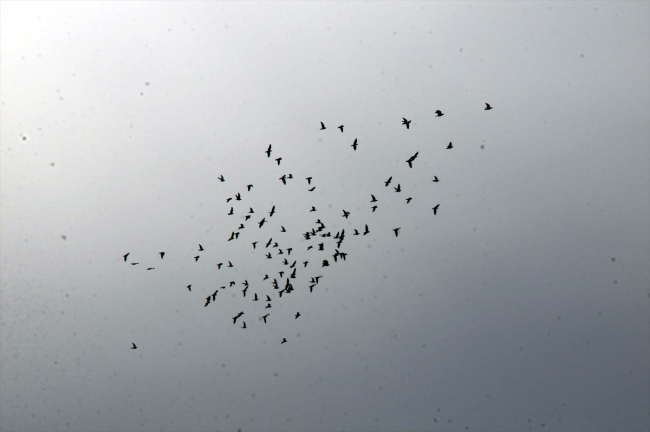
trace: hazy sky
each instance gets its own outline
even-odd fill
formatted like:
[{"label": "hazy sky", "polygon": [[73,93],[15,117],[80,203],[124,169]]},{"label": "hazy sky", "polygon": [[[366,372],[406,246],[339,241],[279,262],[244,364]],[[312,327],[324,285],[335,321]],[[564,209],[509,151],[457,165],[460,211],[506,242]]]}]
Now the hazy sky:
[{"label": "hazy sky", "polygon": [[[0,427],[1,431],[407,430],[542,431],[642,431],[650,429],[650,7],[648,2],[582,2],[219,3],[215,2],[1,2],[1,155]],[[335,238],[304,239],[319,218],[332,236],[344,229],[346,237],[338,250],[348,256],[334,262]],[[294,258],[297,262],[292,292],[279,296]],[[203,306],[213,291],[220,290],[213,303]],[[322,275],[310,294],[310,278]],[[411,169],[405,162],[418,151]]]}]

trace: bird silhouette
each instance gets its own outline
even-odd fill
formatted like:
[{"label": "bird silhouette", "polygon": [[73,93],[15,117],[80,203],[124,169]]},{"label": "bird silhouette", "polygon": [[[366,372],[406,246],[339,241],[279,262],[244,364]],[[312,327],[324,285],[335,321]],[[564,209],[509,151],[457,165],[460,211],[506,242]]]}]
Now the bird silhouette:
[{"label": "bird silhouette", "polygon": [[210,304],[211,300],[211,296],[209,296],[206,298],[206,302],[204,306],[205,307],[206,307]]},{"label": "bird silhouette", "polygon": [[316,187],[315,186],[309,189],[307,190],[311,192],[315,190]]},{"label": "bird silhouette", "polygon": [[411,127],[409,126],[411,122],[411,120],[407,120],[407,119],[403,117],[402,124],[406,126],[408,130]]},{"label": "bird silhouette", "polygon": [[164,258],[165,252],[159,252],[161,259],[163,259]]},{"label": "bird silhouette", "polygon": [[286,337],[285,339],[284,337],[281,343],[282,344],[286,343],[287,341]]},{"label": "bird silhouette", "polygon": [[241,196],[240,193],[236,193],[235,198],[237,200],[241,200]]},{"label": "bird silhouette", "polygon": [[128,257],[130,253],[125,253],[127,254],[123,255],[124,261],[125,262],[126,262]]},{"label": "bird silhouette", "polygon": [[286,230],[282,225],[281,228],[281,232],[286,232]]},{"label": "bird silhouette", "polygon": [[249,191],[254,187],[252,186],[254,185],[250,184],[248,185],[247,186],[247,191]]},{"label": "bird silhouette", "polygon": [[266,318],[267,320],[267,317],[271,314],[267,314],[261,317],[263,318],[265,324],[267,323]]},{"label": "bird silhouette", "polygon": [[191,293],[191,284],[187,286],[187,288]]},{"label": "bird silhouette", "polygon": [[195,261],[196,263],[200,257],[201,256],[196,256],[194,257]]},{"label": "bird silhouette", "polygon": [[377,200],[373,194],[371,194],[371,202],[377,202]]},{"label": "bird silhouette", "polygon": [[246,329],[247,327],[246,328],[246,324],[247,323],[243,322],[243,326],[240,328]]},{"label": "bird silhouette", "polygon": [[342,134],[343,132],[344,125],[341,125],[337,127],[341,130]]},{"label": "bird silhouette", "polygon": [[131,265],[137,265],[140,263],[131,263]]},{"label": "bird silhouette", "polygon": [[437,176],[434,176],[434,180],[433,178],[432,182],[439,182],[439,180]]},{"label": "bird silhouette", "polygon": [[345,217],[347,220],[348,216],[349,218],[350,212],[348,212],[344,210],[343,209],[343,213],[342,217]]},{"label": "bird silhouette", "polygon": [[486,107],[485,106],[484,110],[491,110],[492,108],[492,107],[489,103],[485,103]]},{"label": "bird silhouette", "polygon": [[396,188],[395,186],[394,188],[396,192],[401,192],[401,187],[399,183]]},{"label": "bird silhouette", "polygon": [[326,128],[323,122],[320,122],[321,126],[320,130],[325,130]]},{"label": "bird silhouette", "polygon": [[228,267],[234,267],[232,263],[230,262],[232,261],[228,261]]},{"label": "bird silhouette", "polygon": [[272,150],[272,146],[270,143],[269,146],[267,150],[265,152],[269,158],[270,158]]},{"label": "bird silhouette", "polygon": [[272,238],[270,238],[268,242],[267,242],[265,247],[267,248],[271,245],[272,241]]},{"label": "bird silhouette", "polygon": [[440,111],[441,110],[436,110],[435,112],[437,117],[443,116],[445,114]]},{"label": "bird silhouette", "polygon": [[379,207],[376,205],[371,207],[372,211],[372,212],[376,212],[374,211]]},{"label": "bird silhouette", "polygon": [[420,152],[417,152],[405,162],[409,163],[408,164],[410,169],[411,167],[412,169],[412,163],[417,157],[419,153]]},{"label": "bird silhouette", "polygon": [[278,167],[280,165],[282,158],[280,157],[275,159],[277,163]]},{"label": "bird silhouette", "polygon": [[306,179],[308,182],[308,184],[311,184],[312,177],[307,177]]},{"label": "bird silhouette", "polygon": [[254,295],[254,297],[253,301],[258,301],[258,297],[256,292]]},{"label": "bird silhouette", "polygon": [[[360,234],[358,230],[356,229],[354,229],[354,234],[352,235],[358,235]],[[376,206],[375,207],[376,209]],[[374,209],[373,210],[374,212]]]},{"label": "bird silhouette", "polygon": [[150,268],[147,268],[147,270],[151,270],[156,269],[152,267],[148,267]]},{"label": "bird silhouette", "polygon": [[252,242],[253,248],[254,250],[256,248],[256,244],[259,242]]},{"label": "bird silhouette", "polygon": [[271,210],[269,216],[272,217],[275,212],[275,205],[274,205]]},{"label": "bird silhouette", "polygon": [[132,343],[132,345],[131,349],[137,349],[137,347],[135,343]]},{"label": "bird silhouette", "polygon": [[412,197],[410,197],[406,199],[407,203],[407,204],[410,203],[411,199],[412,201]]},{"label": "bird silhouette", "polygon": [[225,180],[223,176],[224,175],[220,175],[218,178],[221,182],[225,182]]},{"label": "bird silhouette", "polygon": [[223,264],[224,263],[218,263],[217,266],[218,269],[220,269]]},{"label": "bird silhouette", "polygon": [[199,246],[199,251],[203,251],[204,249],[200,243]]},{"label": "bird silhouette", "polygon": [[301,316],[300,312],[297,312],[295,315],[295,319],[296,319]]},{"label": "bird silhouette", "polygon": [[311,212],[315,212],[316,210],[314,206],[313,205],[310,211]]},{"label": "bird silhouette", "polygon": [[228,197],[230,198],[227,198],[226,202],[230,202],[232,199],[232,197]]},{"label": "bird silhouette", "polygon": [[266,257],[269,259],[273,258],[272,257],[271,253],[267,253]]},{"label": "bird silhouette", "polygon": [[435,216],[437,213],[438,207],[439,209],[440,204],[437,204],[436,206],[432,208],[432,209],[434,213]]},{"label": "bird silhouette", "polygon": [[234,213],[234,209],[232,206],[228,214],[229,215],[233,215]]},{"label": "bird silhouette", "polygon": [[448,147],[447,145],[446,149],[452,149],[453,147],[452,142],[449,142]]},{"label": "bird silhouette", "polygon": [[266,221],[264,217],[258,224],[260,229],[263,226]]},{"label": "bird silhouette", "polygon": [[365,228],[365,232],[364,230],[363,235],[365,235],[369,233],[368,225],[366,223]]},{"label": "bird silhouette", "polygon": [[253,214],[254,212],[252,208],[253,207],[249,207],[249,214]]},{"label": "bird silhouette", "polygon": [[271,308],[271,303],[268,303],[265,308],[266,309]]},{"label": "bird silhouette", "polygon": [[390,183],[392,179],[392,176],[390,177],[389,178],[385,183],[386,188]]},{"label": "bird silhouette", "polygon": [[218,288],[212,295],[212,301],[216,301],[216,297],[218,293]]},{"label": "bird silhouette", "polygon": [[355,139],[352,145],[351,145],[356,152],[356,150],[358,145],[356,137]]},{"label": "bird silhouette", "polygon": [[285,186],[286,184],[286,180],[287,176],[285,175],[283,175],[283,176],[279,178],[283,183]]},{"label": "bird silhouette", "polygon": [[397,228],[393,229],[394,232],[396,237],[398,237],[398,231],[402,228]]},{"label": "bird silhouette", "polygon": [[237,319],[243,315],[244,313],[243,311],[239,313],[234,317],[233,318],[233,324],[235,324]]}]

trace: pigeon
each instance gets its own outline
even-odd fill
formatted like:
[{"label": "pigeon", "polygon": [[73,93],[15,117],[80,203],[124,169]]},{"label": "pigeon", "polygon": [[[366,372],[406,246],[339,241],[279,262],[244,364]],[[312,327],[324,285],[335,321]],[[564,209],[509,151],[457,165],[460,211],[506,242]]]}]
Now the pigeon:
[{"label": "pigeon", "polygon": [[225,182],[225,180],[223,176],[224,175],[219,175],[221,176],[217,178],[222,182]]},{"label": "pigeon", "polygon": [[137,349],[137,347],[135,343],[132,343],[132,345],[131,349]]},{"label": "pigeon", "polygon": [[343,132],[344,125],[341,125],[337,127],[341,130],[342,134]]},{"label": "pigeon", "polygon": [[320,122],[321,126],[320,130],[325,130],[326,128],[323,122]]},{"label": "pigeon", "polygon": [[353,148],[355,152],[356,150],[358,145],[356,137],[352,145],[351,145]]},{"label": "pigeon", "polygon": [[269,158],[270,158],[272,150],[272,146],[270,143],[269,146],[267,150],[265,152]]},{"label": "pigeon", "polygon": [[439,209],[439,204],[434,207],[432,209],[434,213],[435,216],[437,213],[438,207]]},{"label": "pigeon", "polygon": [[396,237],[398,237],[398,231],[402,228],[397,228],[393,229],[394,232]]},{"label": "pigeon", "polygon": [[492,108],[492,107],[489,103],[485,103],[486,106],[484,110],[491,110]]},{"label": "pigeon", "polygon": [[126,262],[128,257],[130,253],[125,253],[127,254],[123,255],[124,261],[125,262]]},{"label": "pigeon", "polygon": [[447,149],[452,149],[453,147],[452,142],[450,142],[446,148]]},{"label": "pigeon", "polygon": [[407,128],[408,130],[409,128],[409,126],[411,122],[411,120],[407,120],[407,119],[403,117],[402,124],[406,126]]},{"label": "pigeon", "polygon": [[440,111],[441,110],[436,110],[435,112],[437,117],[443,116],[445,114]]}]

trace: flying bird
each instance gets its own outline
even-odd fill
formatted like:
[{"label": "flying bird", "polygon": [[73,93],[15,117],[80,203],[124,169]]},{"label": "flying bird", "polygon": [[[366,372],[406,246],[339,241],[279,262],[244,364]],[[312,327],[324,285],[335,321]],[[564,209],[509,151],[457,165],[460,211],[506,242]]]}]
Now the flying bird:
[{"label": "flying bird", "polygon": [[274,205],[271,210],[269,216],[272,217],[275,212],[275,205]]},{"label": "flying bird", "polygon": [[389,178],[385,183],[386,188],[390,183],[392,179],[392,176],[390,177]]},{"label": "flying bird", "polygon": [[234,317],[233,318],[233,324],[235,324],[237,319],[243,315],[244,313],[243,311],[241,312]]},{"label": "flying bird", "polygon": [[297,312],[295,316],[295,320],[296,319],[301,316],[299,312]]},{"label": "flying bird", "polygon": [[228,262],[228,267],[234,267],[232,263],[229,261]]},{"label": "flying bird", "polygon": [[249,214],[253,214],[254,212],[252,208],[253,207],[249,207]]},{"label": "flying bird", "polygon": [[348,216],[349,218],[350,212],[348,212],[344,210],[343,209],[343,213],[342,217],[345,217],[347,220]]},{"label": "flying bird", "polygon": [[131,263],[131,265],[137,265],[140,263]]},{"label": "flying bird", "polygon": [[365,235],[369,233],[368,225],[366,223],[365,228],[365,232],[364,230],[363,235]]},{"label": "flying bird", "polygon": [[356,137],[352,145],[351,145],[353,148],[355,152],[356,150],[358,145]]},{"label": "flying bird", "polygon": [[223,264],[224,263],[218,263],[217,266],[218,269],[220,269]]},{"label": "flying bird", "polygon": [[342,134],[343,132],[344,125],[341,125],[337,127],[341,130]]},{"label": "flying bird", "polygon": [[377,200],[373,194],[371,194],[371,202],[377,202]]},{"label": "flying bird", "polygon": [[249,191],[254,187],[252,186],[254,185],[250,184],[248,185],[247,186],[247,191]]},{"label": "flying bird", "polygon": [[281,232],[286,232],[286,230],[282,225],[281,228]]},{"label": "flying bird", "polygon": [[266,318],[271,314],[268,314],[262,317],[264,321],[265,325],[267,323]]},{"label": "flying bird", "polygon": [[128,257],[130,253],[125,253],[127,254],[123,255],[124,261],[125,262],[126,262]]},{"label": "flying bird", "polygon": [[266,221],[264,217],[258,224],[260,229],[263,226]]},{"label": "flying bird", "polygon": [[308,182],[308,184],[311,184],[312,177],[307,177],[306,179]]},{"label": "flying bird", "polygon": [[278,166],[280,165],[282,158],[280,157],[275,159],[277,162]]},{"label": "flying bird", "polygon": [[241,196],[240,193],[236,193],[235,198],[237,200],[241,200]]},{"label": "flying bird", "polygon": [[259,242],[252,242],[253,248],[254,250],[256,248],[256,244]]},{"label": "flying bird", "polygon": [[437,176],[434,176],[434,180],[433,178],[432,182],[439,182],[439,180]]},{"label": "flying bird", "polygon": [[283,176],[279,178],[283,183],[285,186],[286,184],[286,180],[287,176],[285,175],[283,175]]},{"label": "flying bird", "polygon": [[315,186],[310,189],[307,190],[311,192],[315,190]]},{"label": "flying bird", "polygon": [[225,182],[225,180],[223,176],[224,175],[220,175],[218,178],[221,182]]},{"label": "flying bird", "polygon": [[435,216],[436,214],[440,204],[439,204],[434,207],[432,209],[434,213]]},{"label": "flying bird", "polygon": [[453,147],[452,142],[450,142],[446,148],[447,149],[452,149]]},{"label": "flying bird", "polygon": [[406,199],[407,203],[407,204],[410,203],[411,199],[412,201],[412,197],[410,197]]},{"label": "flying bird", "polygon": [[407,120],[407,119],[403,117],[402,124],[406,126],[408,130],[411,127],[409,126],[411,122],[411,120]]},{"label": "flying bird", "polygon": [[132,343],[132,345],[131,349],[137,349],[137,347],[135,343]]},{"label": "flying bird", "polygon": [[489,103],[485,103],[486,106],[484,110],[491,110],[492,108],[492,107]]},{"label": "flying bird", "polygon": [[436,110],[435,112],[437,117],[443,116],[445,114],[440,111],[441,110]]},{"label": "flying bird", "polygon": [[281,343],[282,344],[286,343],[287,341],[286,337],[285,339],[284,337]]},{"label": "flying bird", "polygon": [[247,323],[243,322],[243,326],[240,328],[246,329],[247,327],[246,328],[246,324]]},{"label": "flying bird", "polygon": [[234,209],[232,206],[228,214],[229,215],[233,215],[234,213]]},{"label": "flying bird", "polygon": [[194,257],[195,261],[196,263],[200,257],[201,256],[196,256]]},{"label": "flying bird", "polygon": [[151,270],[156,269],[152,267],[148,267],[150,268],[147,268],[147,270]]},{"label": "flying bird", "polygon": [[204,249],[200,243],[199,246],[199,251],[203,251]]},{"label": "flying bird", "polygon": [[398,237],[398,231],[402,228],[397,228],[393,229],[394,232],[396,237]]},{"label": "flying bird", "polygon": [[254,297],[253,301],[258,301],[258,297],[256,292],[254,295]]},{"label": "flying bird", "polygon": [[267,150],[265,152],[269,158],[270,158],[270,157],[272,150],[272,146],[270,143],[269,146]]},{"label": "flying bird", "polygon": [[411,167],[412,169],[412,163],[417,157],[419,153],[420,152],[416,152],[414,155],[409,158],[406,162],[408,163],[410,169]]},{"label": "flying bird", "polygon": [[187,286],[187,288],[191,293],[191,284]]},{"label": "flying bird", "polygon": [[321,126],[320,130],[325,130],[326,128],[323,122],[320,122]]},{"label": "flying bird", "polygon": [[396,188],[395,186],[394,188],[396,192],[401,192],[401,187],[399,183]]},{"label": "flying bird", "polygon": [[315,212],[316,210],[314,206],[313,205],[310,211],[311,212]]},{"label": "flying bird", "polygon": [[376,205],[374,206],[371,207],[371,208],[374,213],[375,211],[376,210],[378,206]]}]

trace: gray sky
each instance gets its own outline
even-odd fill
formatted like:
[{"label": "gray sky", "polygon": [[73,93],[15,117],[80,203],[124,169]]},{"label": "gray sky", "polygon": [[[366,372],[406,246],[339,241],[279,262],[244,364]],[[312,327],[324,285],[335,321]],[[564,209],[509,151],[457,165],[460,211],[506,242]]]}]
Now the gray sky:
[{"label": "gray sky", "polygon": [[[1,208],[0,427],[3,431],[372,430],[640,431],[650,429],[650,165],[649,2],[179,3],[1,2]],[[298,263],[293,292],[280,296],[263,277],[287,270],[276,250],[291,247]],[[344,228],[346,261],[333,262],[334,239],[304,240],[319,218],[333,235]],[[205,297],[233,280],[237,286],[220,289],[216,301],[204,308]],[[250,297],[272,295],[271,310]],[[310,294],[309,278],[323,276]],[[291,173],[295,177],[284,186],[278,177]],[[226,241],[242,222],[239,239]],[[376,213],[371,211],[370,194],[378,198]],[[411,170],[404,161],[419,151]],[[217,269],[216,263],[230,261],[235,267]],[[326,251],[306,250],[322,241]],[[367,224],[370,234],[353,236]],[[402,117],[412,120],[408,131],[401,123]],[[270,237],[279,247],[263,247]],[[241,202],[225,200],[240,192]],[[272,158],[262,152],[272,143]],[[232,316],[246,312],[234,326]]]}]

